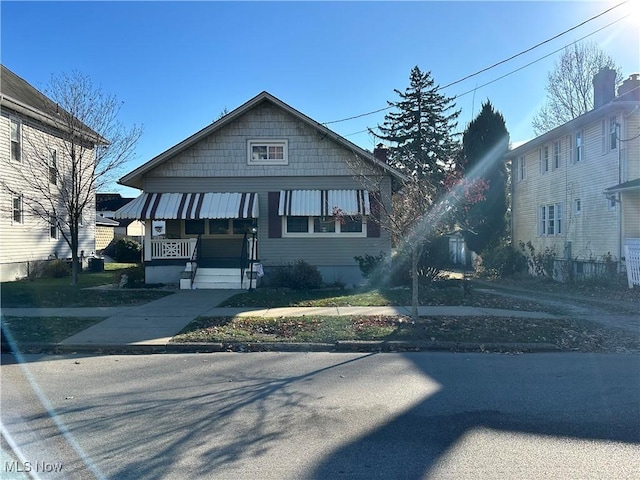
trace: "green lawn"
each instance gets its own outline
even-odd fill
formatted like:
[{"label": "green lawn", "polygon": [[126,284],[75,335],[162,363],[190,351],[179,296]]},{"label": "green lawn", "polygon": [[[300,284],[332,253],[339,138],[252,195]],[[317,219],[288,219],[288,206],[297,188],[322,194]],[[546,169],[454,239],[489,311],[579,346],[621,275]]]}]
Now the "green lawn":
[{"label": "green lawn", "polygon": [[34,280],[24,280],[2,283],[0,287],[1,306],[5,308],[26,307],[89,307],[124,306],[140,304],[166,296],[171,293],[164,291],[136,291],[123,289],[105,290],[96,290],[87,288],[116,283],[116,273],[129,265],[127,264],[106,264],[104,272],[84,272],[79,275],[77,286],[71,286],[71,277],[55,278],[42,278]]},{"label": "green lawn", "polygon": [[[336,306],[406,306],[412,304],[411,291],[407,289],[361,289],[355,290],[333,289],[326,289],[310,291],[299,291],[284,289],[270,289],[266,288],[236,295],[223,302],[221,306],[230,307],[294,307],[298,306],[311,307]],[[420,287],[419,292],[419,304],[427,306],[457,306],[462,305],[489,308],[501,308],[514,310],[543,311],[553,313],[564,313],[558,309],[525,300],[497,296],[474,291],[465,292],[459,282],[442,282],[436,287]]]}]

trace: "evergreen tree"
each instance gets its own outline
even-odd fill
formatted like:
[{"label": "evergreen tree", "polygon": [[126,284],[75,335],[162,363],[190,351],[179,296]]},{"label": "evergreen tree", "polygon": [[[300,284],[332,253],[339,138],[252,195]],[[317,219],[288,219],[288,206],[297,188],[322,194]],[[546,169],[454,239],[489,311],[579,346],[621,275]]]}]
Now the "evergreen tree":
[{"label": "evergreen tree", "polygon": [[489,246],[497,243],[504,235],[506,227],[507,196],[506,187],[506,168],[503,158],[508,148],[508,133],[502,113],[495,111],[492,103],[488,101],[483,104],[481,112],[469,125],[463,134],[462,157],[466,178],[472,181],[478,178],[482,178],[489,184],[483,200],[471,205],[465,216],[464,223],[470,226],[473,231],[465,231],[464,236],[467,246],[476,253],[480,253]]},{"label": "evergreen tree", "polygon": [[388,217],[392,233],[398,245],[398,255],[407,255],[411,259],[412,297],[412,318],[418,318],[418,263],[424,249],[433,239],[442,234],[447,214],[450,210],[441,199],[451,186],[451,176],[459,148],[453,136],[459,111],[453,111],[455,106],[453,100],[438,93],[438,88],[428,72],[423,73],[417,66],[411,70],[409,87],[403,92],[394,90],[401,99],[387,103],[395,109],[386,115],[383,124],[378,126],[377,137],[389,143],[388,163],[406,176],[407,180],[395,197],[393,211]]},{"label": "evergreen tree", "polygon": [[456,120],[460,112],[454,111],[455,105],[452,99],[440,94],[429,72],[423,72],[416,66],[410,72],[410,85],[404,92],[394,89],[400,99],[394,102],[387,101],[395,110],[386,115],[383,124],[378,126],[378,132],[373,134],[390,144],[389,163],[401,172],[419,182],[432,203],[444,190],[447,172],[454,167],[455,153],[458,147],[452,133],[457,125]]}]

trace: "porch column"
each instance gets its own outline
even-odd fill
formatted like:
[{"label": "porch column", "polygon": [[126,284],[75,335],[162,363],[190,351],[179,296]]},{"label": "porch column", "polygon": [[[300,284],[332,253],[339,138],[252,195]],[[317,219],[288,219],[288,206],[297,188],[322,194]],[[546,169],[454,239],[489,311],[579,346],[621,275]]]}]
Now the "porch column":
[{"label": "porch column", "polygon": [[143,246],[144,254],[144,262],[151,261],[152,257],[151,237],[152,235],[151,220],[147,220],[143,222],[145,226],[144,231],[144,248]]}]

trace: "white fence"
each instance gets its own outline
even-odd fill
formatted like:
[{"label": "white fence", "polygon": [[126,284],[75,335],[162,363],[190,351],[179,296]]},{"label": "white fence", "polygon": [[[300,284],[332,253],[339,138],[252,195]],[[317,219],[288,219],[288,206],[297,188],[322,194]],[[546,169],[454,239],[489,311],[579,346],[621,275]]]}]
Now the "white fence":
[{"label": "white fence", "polygon": [[640,239],[627,239],[625,242],[625,261],[629,288],[633,288],[635,285],[640,286]]},{"label": "white fence", "polygon": [[188,239],[167,239],[151,240],[151,259],[190,259],[196,247],[197,239],[193,238]]}]

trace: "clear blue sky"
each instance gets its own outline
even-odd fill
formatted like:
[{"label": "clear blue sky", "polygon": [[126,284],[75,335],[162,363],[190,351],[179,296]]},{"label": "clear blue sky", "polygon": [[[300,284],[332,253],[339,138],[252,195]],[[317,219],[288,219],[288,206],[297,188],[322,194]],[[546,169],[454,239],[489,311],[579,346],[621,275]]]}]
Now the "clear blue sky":
[{"label": "clear blue sky", "polygon": [[[225,108],[231,111],[264,89],[320,123],[346,118],[386,107],[386,101],[398,99],[393,89],[405,90],[413,65],[430,72],[438,85],[444,86],[538,44],[623,1],[584,1],[574,2],[316,2],[1,2],[1,62],[37,88],[44,88],[52,75],[78,69],[125,103],[119,119],[126,124],[142,124],[145,131],[126,173],[214,121]],[[546,78],[559,52],[485,87],[480,86],[540,58],[623,17],[630,10],[621,7],[514,60],[442,91],[446,96],[457,96],[456,107],[461,110],[459,130],[476,116],[483,101],[488,100],[505,116],[512,143],[532,138],[531,119],[544,100]],[[638,5],[631,16],[587,38],[615,59],[625,76],[640,71]],[[383,123],[383,112],[327,126],[369,151],[377,142],[366,133],[352,134]],[[138,191],[114,186],[113,190],[134,196]]]}]

